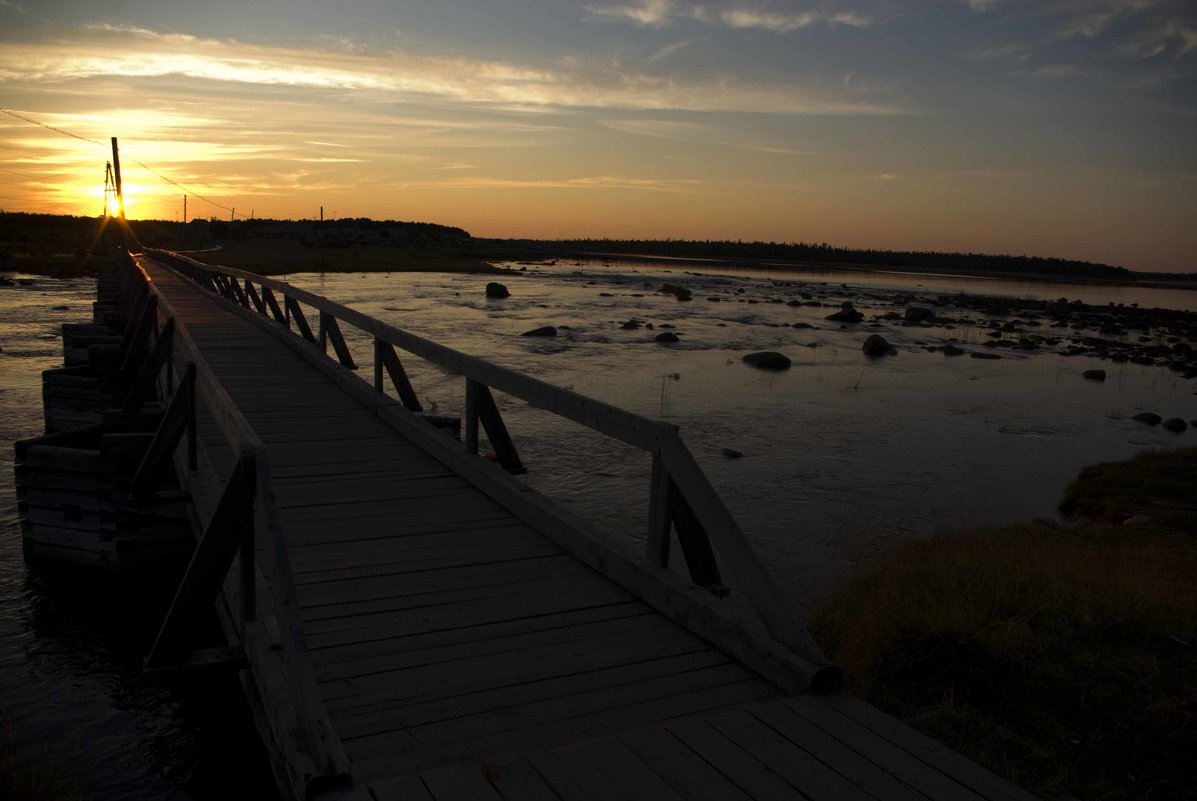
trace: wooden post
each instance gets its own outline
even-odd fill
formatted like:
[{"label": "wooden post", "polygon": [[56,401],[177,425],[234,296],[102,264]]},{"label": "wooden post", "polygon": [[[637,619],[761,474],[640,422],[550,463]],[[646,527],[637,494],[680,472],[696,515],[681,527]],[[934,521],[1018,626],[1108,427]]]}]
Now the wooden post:
[{"label": "wooden post", "polygon": [[672,521],[672,516],[669,505],[671,480],[658,452],[653,454],[648,527],[646,542],[646,560],[648,564],[660,567],[668,567]]},{"label": "wooden post", "polygon": [[393,383],[404,407],[413,412],[422,412],[423,408],[418,399],[393,345],[376,336],[375,341],[375,355],[376,389],[382,392],[382,381],[381,370],[385,368]]},{"label": "wooden post", "polygon": [[143,363],[135,380],[121,407],[122,413],[131,414],[137,412],[148,398],[156,392],[156,380],[159,373],[173,351],[173,336],[175,321],[173,317],[168,319],[149,354]]},{"label": "wooden post", "polygon": [[469,453],[476,454],[479,446],[478,417],[477,407],[480,384],[474,380],[467,378],[466,383],[464,419],[465,430],[464,441],[465,450]]},{"label": "wooden post", "polygon": [[250,281],[246,278],[245,283],[245,290],[254,307],[260,314],[265,315],[266,311],[263,301]]},{"label": "wooden post", "polygon": [[341,364],[351,370],[358,369],[350,353],[341,331],[336,317],[328,312],[320,311],[320,342],[322,351],[326,352],[326,341],[331,341],[335,352]]},{"label": "wooden post", "polygon": [[273,292],[268,286],[262,286],[262,296],[266,304],[274,318],[279,324],[289,328],[289,319],[280,308]]},{"label": "wooden post", "polygon": [[521,461],[490,390],[486,385],[478,384],[476,392],[476,409],[478,417],[484,428],[501,466],[512,474],[522,474],[527,472]]},{"label": "wooden post", "polygon": [[284,304],[288,311],[290,318],[294,320],[297,328],[303,338],[310,342],[315,343],[317,340],[312,331],[301,308],[296,300],[290,297],[284,297]]},{"label": "wooden post", "polygon": [[669,479],[668,504],[680,545],[692,580],[696,585],[704,587],[717,596],[722,597],[728,593],[722,581],[707,532],[675,484]]},{"label": "wooden post", "polygon": [[184,382],[180,384],[180,391],[185,393],[185,406],[187,418],[187,442],[188,464],[189,471],[196,471],[198,467],[198,449],[196,423],[196,364],[190,360],[186,365]]},{"label": "wooden post", "polygon": [[243,623],[250,623],[257,620],[256,579],[255,507],[257,475],[255,450],[249,446],[243,446],[240,455],[237,479],[241,486],[240,513],[240,561],[239,568]]}]

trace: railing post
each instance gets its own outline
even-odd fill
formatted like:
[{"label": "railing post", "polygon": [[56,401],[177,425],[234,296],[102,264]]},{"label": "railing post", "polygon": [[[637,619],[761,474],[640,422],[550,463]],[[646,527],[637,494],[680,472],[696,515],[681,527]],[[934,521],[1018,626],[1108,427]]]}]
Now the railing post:
[{"label": "railing post", "polygon": [[669,506],[670,495],[669,488],[671,480],[658,451],[653,456],[648,525],[646,544],[646,560],[649,565],[668,568],[672,517]]},{"label": "railing post", "polygon": [[384,367],[383,363],[385,342],[376,335],[373,340],[374,389],[381,394],[383,391],[383,371]]},{"label": "railing post", "polygon": [[479,446],[478,394],[481,385],[473,379],[467,378],[466,383],[464,419],[464,446],[467,452],[477,454]]},{"label": "railing post", "polygon": [[244,623],[251,623],[257,620],[256,581],[255,507],[257,479],[256,454],[253,447],[243,445],[238,465],[238,479],[241,485],[241,505],[239,525],[241,529],[240,562],[239,568],[242,609],[242,618]]},{"label": "railing post", "polygon": [[186,366],[185,375],[185,391],[182,385],[179,389],[186,392],[186,427],[188,462],[189,471],[196,471],[198,467],[198,452],[196,422],[196,366],[194,362],[189,361]]}]

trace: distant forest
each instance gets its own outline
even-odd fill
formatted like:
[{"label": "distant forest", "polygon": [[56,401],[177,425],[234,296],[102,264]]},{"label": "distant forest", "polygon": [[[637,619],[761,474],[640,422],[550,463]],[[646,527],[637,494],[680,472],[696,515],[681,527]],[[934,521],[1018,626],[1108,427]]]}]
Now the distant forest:
[{"label": "distant forest", "polygon": [[[719,240],[689,240],[587,239],[549,240],[475,239],[462,228],[431,223],[349,218],[323,221],[258,219],[227,222],[214,218],[187,223],[147,220],[129,221],[134,234],[145,244],[169,248],[185,246],[203,240],[245,236],[267,238],[298,229],[305,231],[346,229],[408,231],[404,240],[408,246],[469,251],[477,258],[521,258],[533,253],[558,256],[604,253],[737,261],[784,270],[786,263],[887,268],[1071,278],[1102,281],[1160,281],[1197,284],[1197,273],[1151,273],[1091,262],[1047,257],[845,248],[822,244]],[[15,252],[46,253],[81,250],[93,243],[100,219],[96,217],[0,212],[0,261]]]},{"label": "distant forest", "polygon": [[724,240],[671,240],[577,239],[537,243],[551,250],[573,253],[615,253],[752,262],[790,262],[828,265],[861,266],[1009,274],[1063,276],[1089,279],[1129,281],[1151,278],[1197,282],[1197,273],[1179,274],[1134,272],[1125,268],[1084,261],[1035,256],[842,248],[826,244],[751,242]]}]

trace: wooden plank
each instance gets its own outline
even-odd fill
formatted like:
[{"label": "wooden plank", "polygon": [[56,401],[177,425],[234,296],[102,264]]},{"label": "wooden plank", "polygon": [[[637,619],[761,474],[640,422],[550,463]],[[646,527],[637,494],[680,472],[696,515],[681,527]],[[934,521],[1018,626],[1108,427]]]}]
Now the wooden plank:
[{"label": "wooden plank", "polygon": [[[648,724],[733,705],[742,705],[776,692],[759,681],[740,682],[692,691],[675,691],[676,677],[657,683],[645,682],[626,686],[620,700],[607,693],[597,699],[602,708],[585,711],[586,703],[575,703],[573,717],[556,715],[549,722],[448,743],[409,754],[396,753],[383,741],[378,741],[378,747],[359,754],[354,760],[356,774],[366,777],[406,771],[452,759],[477,759],[476,755],[515,749],[541,748],[562,742],[613,733]],[[499,715],[494,724],[503,725],[503,715]],[[584,696],[583,701],[595,702],[594,698]],[[623,703],[612,708],[611,703]]]},{"label": "wooden plank", "polygon": [[[442,590],[429,589],[423,592],[394,592],[383,595],[370,594],[365,597],[326,597],[316,604],[306,595],[301,598],[303,620],[308,624],[324,620],[365,618],[371,615],[391,612],[401,609],[418,608],[449,603],[473,602],[483,604],[506,596],[536,592],[568,594],[589,578],[580,572],[559,575],[531,577],[522,581],[499,581],[472,586]],[[615,597],[627,597],[621,594]]]},{"label": "wooden plank", "polygon": [[654,615],[640,603],[633,601],[559,613],[553,613],[457,629],[436,631],[402,638],[389,638],[367,642],[310,649],[311,657],[317,669],[335,671],[338,663],[384,657],[391,654],[410,655],[413,660],[420,660],[422,651],[459,648],[466,653],[485,653],[488,648],[501,647],[508,641],[540,632],[550,634],[562,629]]},{"label": "wooden plank", "polygon": [[751,801],[750,797],[717,770],[708,762],[663,728],[654,726],[620,734],[619,739],[655,772],[690,801]]},{"label": "wooden plank", "polygon": [[537,751],[527,755],[527,759],[556,795],[565,801],[608,801],[623,798],[609,781],[607,777],[589,770],[579,771],[569,765],[559,754],[549,751]]},{"label": "wooden plank", "polygon": [[358,646],[341,649],[327,649],[326,654],[337,655],[338,661],[332,662],[326,659],[316,664],[317,674],[322,682],[456,661],[477,656],[505,654],[522,649],[565,643],[577,643],[583,646],[589,641],[617,634],[625,634],[660,626],[659,618],[650,614],[633,616],[575,626],[533,630],[522,634],[505,637],[485,637],[438,647],[418,647],[418,638],[407,638],[401,641],[387,641],[390,650],[350,659],[345,656],[346,652],[365,650]]},{"label": "wooden plank", "polygon": [[446,605],[373,616],[354,625],[346,621],[322,621],[306,628],[307,638],[311,648],[367,641],[383,638],[408,636],[444,630],[464,628],[541,615],[571,611],[623,602],[627,597],[611,600],[611,592],[605,588],[597,592],[572,594],[568,601],[515,595],[496,600],[480,610],[474,604]]},{"label": "wooden plank", "polygon": [[664,724],[666,730],[756,801],[791,801],[802,797],[791,785],[760,762],[700,719],[691,718]]},{"label": "wooden plank", "polygon": [[448,766],[423,772],[420,777],[434,799],[438,801],[501,801],[501,796],[482,775],[477,765],[467,766]]},{"label": "wooden plank", "polygon": [[[660,625],[618,634],[530,647],[526,656],[510,651],[459,658],[450,662],[437,662],[324,683],[326,702],[331,713],[337,716],[345,738],[366,736],[395,728],[391,710],[425,704],[429,715],[422,720],[414,710],[401,717],[406,728],[418,723],[432,724],[463,716],[462,708],[455,706],[453,715],[444,715],[440,701],[455,703],[465,695],[498,693],[507,697],[506,707],[510,708],[558,697],[553,690],[543,691],[531,686],[557,679],[570,679],[566,684],[571,694],[630,682],[644,676],[657,679],[664,667],[671,675],[686,672],[686,662],[675,659],[685,655],[697,666],[726,665],[727,658],[692,638]],[[467,706],[475,712],[490,712],[500,707],[496,697],[470,699]],[[612,672],[621,667],[622,681],[602,674]],[[741,670],[730,674],[733,679],[744,679],[747,674]],[[517,693],[509,688],[527,686]],[[672,660],[663,665],[647,664]]]},{"label": "wooden plank", "polygon": [[967,787],[946,776],[938,770],[886,740],[865,726],[832,710],[815,698],[807,697],[792,699],[784,704],[829,735],[846,744],[895,776],[906,785],[913,787],[928,797],[935,799],[969,801],[984,801],[982,797]]},{"label": "wooden plank", "polygon": [[418,776],[409,775],[374,780],[367,786],[375,801],[435,801],[433,797]]},{"label": "wooden plank", "polygon": [[302,602],[306,608],[313,609],[322,605],[417,595],[438,592],[468,590],[486,587],[508,585],[528,581],[540,581],[584,574],[589,571],[564,554],[527,560],[507,565],[472,565],[428,571],[400,572],[358,580],[316,582],[305,585],[302,594]]},{"label": "wooden plank", "polygon": [[578,773],[604,777],[612,784],[619,795],[631,801],[683,801],[683,797],[659,776],[635,754],[616,738],[609,736],[583,742],[554,748],[550,751],[557,755],[566,766],[574,768]]},{"label": "wooden plank", "polygon": [[714,728],[814,801],[867,801],[872,798],[849,781],[779,734],[742,710],[731,710],[706,716],[705,721]]},{"label": "wooden plank", "polygon": [[778,702],[750,707],[747,712],[839,774],[847,777],[864,791],[880,799],[899,801],[925,801],[925,797],[900,782],[870,759],[860,754],[819,729],[782,703]]},{"label": "wooden plank", "polygon": [[487,758],[481,765],[483,775],[506,801],[560,801],[560,797],[545,781],[525,757],[504,754]]},{"label": "wooden plank", "polygon": [[904,723],[845,693],[837,693],[823,697],[824,704],[851,719],[992,801],[1036,801],[1034,796]]}]

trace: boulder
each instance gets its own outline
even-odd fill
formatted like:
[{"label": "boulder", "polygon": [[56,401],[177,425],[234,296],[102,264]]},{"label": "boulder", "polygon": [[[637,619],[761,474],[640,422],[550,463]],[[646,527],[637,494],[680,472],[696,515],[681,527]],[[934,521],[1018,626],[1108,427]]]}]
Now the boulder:
[{"label": "boulder", "polygon": [[1091,369],[1089,370],[1085,370],[1082,375],[1086,379],[1098,381],[1104,381],[1106,378],[1106,371],[1102,369]]},{"label": "boulder", "polygon": [[942,353],[946,356],[957,356],[964,355],[966,351],[963,349],[951,343],[945,343],[941,349]]},{"label": "boulder", "polygon": [[838,322],[844,322],[857,323],[863,320],[863,313],[856,310],[851,302],[846,301],[841,304],[841,310],[825,317],[825,319]]},{"label": "boulder", "polygon": [[680,286],[667,283],[662,286],[661,291],[667,294],[672,294],[680,301],[692,301],[692,294],[690,290]]},{"label": "boulder", "polygon": [[742,357],[743,362],[759,369],[774,370],[785,370],[790,368],[792,364],[791,360],[783,354],[775,352],[756,352],[747,354]]},{"label": "boulder", "polygon": [[638,321],[634,320],[630,320],[621,324],[620,328],[624,330],[635,330],[641,328],[642,324]]},{"label": "boulder", "polygon": [[894,355],[898,352],[889,342],[879,335],[873,334],[866,339],[862,346],[863,353],[872,358],[876,358],[888,355]]},{"label": "boulder", "polygon": [[485,293],[487,298],[496,299],[504,299],[510,297],[510,293],[506,286],[500,283],[494,282],[489,282],[486,287]]},{"label": "boulder", "polygon": [[558,333],[557,328],[550,326],[544,326],[524,332],[521,336],[528,337],[556,337]]},{"label": "boulder", "polygon": [[1186,430],[1188,426],[1184,420],[1180,418],[1173,418],[1163,421],[1162,426],[1166,429],[1175,432],[1182,432]]},{"label": "boulder", "polygon": [[728,458],[742,458],[744,454],[740,451],[730,448],[723,448],[722,451],[722,455]]},{"label": "boulder", "polygon": [[971,358],[977,359],[992,360],[1002,359],[1002,357],[996,353],[986,352],[973,352],[969,354]]},{"label": "boulder", "polygon": [[668,331],[656,334],[655,341],[662,343],[676,343],[680,341],[679,337],[675,333]]},{"label": "boulder", "polygon": [[1162,420],[1160,415],[1150,412],[1142,412],[1133,416],[1133,420],[1154,426],[1160,424]]},{"label": "boulder", "polygon": [[922,306],[908,306],[905,310],[905,320],[913,322],[923,322],[934,323],[936,320],[936,315],[934,310],[930,308]]}]

